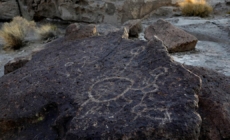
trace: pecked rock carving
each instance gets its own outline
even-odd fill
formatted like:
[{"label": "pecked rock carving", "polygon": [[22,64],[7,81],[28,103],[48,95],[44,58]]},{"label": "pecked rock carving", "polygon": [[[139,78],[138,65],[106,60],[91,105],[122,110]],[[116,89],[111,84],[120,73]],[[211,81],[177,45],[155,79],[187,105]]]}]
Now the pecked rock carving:
[{"label": "pecked rock carving", "polygon": [[198,100],[197,95],[200,89],[200,79],[196,76],[178,64],[173,62],[167,53],[166,49],[159,40],[152,40],[148,42],[137,40],[130,40],[122,38],[121,31],[110,33],[106,36],[95,36],[87,38],[70,41],[65,37],[57,40],[51,43],[44,49],[35,54],[31,60],[23,67],[4,76],[0,80],[0,139],[64,139],[68,140],[79,139],[145,139],[149,140],[156,139],[198,139],[200,131],[201,118],[196,111],[198,106]]}]

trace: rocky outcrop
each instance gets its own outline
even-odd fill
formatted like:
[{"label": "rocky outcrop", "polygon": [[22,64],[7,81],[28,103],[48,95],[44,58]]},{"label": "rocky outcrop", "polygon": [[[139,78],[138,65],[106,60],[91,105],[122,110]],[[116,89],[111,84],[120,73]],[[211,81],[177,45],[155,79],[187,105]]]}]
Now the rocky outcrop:
[{"label": "rocky outcrop", "polygon": [[16,16],[20,16],[20,13],[19,8],[16,1],[14,0],[0,0],[0,20],[10,20],[14,17]]},{"label": "rocky outcrop", "polygon": [[32,18],[38,19],[43,18],[59,18],[57,19],[76,21],[91,23],[101,23],[101,22],[105,23],[118,24],[120,25],[125,22],[132,19],[139,19],[145,17],[153,11],[157,9],[162,6],[168,5],[172,5],[176,4],[170,0],[136,0],[138,1],[130,0],[120,0],[116,1],[110,0],[106,1],[84,0],[51,0],[47,1],[41,0],[19,0],[22,8],[22,14],[23,12],[25,17],[29,15]]},{"label": "rocky outcrop", "polygon": [[187,51],[195,49],[197,42],[198,41],[196,37],[174,26],[170,23],[161,19],[147,27],[145,31],[145,38],[148,40],[153,40],[151,39],[156,38],[160,39],[167,48],[169,52],[180,52]]},{"label": "rocky outcrop", "polygon": [[194,67],[190,66],[186,66],[186,67],[199,76],[202,80],[202,89],[200,94],[199,95],[199,112],[202,118],[202,123],[200,139],[203,140],[225,140],[230,139],[230,77],[226,77],[226,76],[216,72],[202,68]]},{"label": "rocky outcrop", "polygon": [[200,131],[201,119],[199,115],[196,111],[198,106],[198,100],[197,95],[200,89],[200,79],[180,65],[173,62],[169,56],[166,49],[159,40],[154,39],[149,42],[134,40],[123,39],[120,31],[115,33],[110,33],[106,36],[98,36],[70,41],[65,37],[51,43],[43,50],[37,52],[25,66],[15,71],[3,76],[0,80],[0,139],[64,139],[68,140],[77,139],[164,139],[198,139]]}]

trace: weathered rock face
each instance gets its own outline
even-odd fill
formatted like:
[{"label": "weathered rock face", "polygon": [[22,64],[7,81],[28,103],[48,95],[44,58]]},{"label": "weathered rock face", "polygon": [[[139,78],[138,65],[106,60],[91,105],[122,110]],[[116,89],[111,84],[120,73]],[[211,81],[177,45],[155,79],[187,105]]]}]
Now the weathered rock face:
[{"label": "weathered rock face", "polygon": [[106,1],[96,0],[51,0],[47,1],[41,0],[19,0],[22,8],[21,8],[26,17],[28,14],[32,18],[36,18],[38,19],[43,17],[52,18],[59,18],[63,20],[79,21],[83,22],[92,23],[102,23],[100,22],[115,24],[121,24],[128,20],[133,19],[137,19],[142,18],[158,8],[162,6],[168,5],[172,5],[175,3],[170,0],[136,0],[138,1],[130,0],[120,0],[116,1],[110,0]]},{"label": "weathered rock face", "polygon": [[0,20],[9,20],[16,16],[20,16],[19,8],[15,0],[0,0]]},{"label": "weathered rock face", "polygon": [[156,38],[160,39],[167,48],[169,52],[180,52],[187,51],[195,49],[195,47],[197,43],[198,40],[197,39],[195,36],[191,35],[184,31],[174,26],[170,23],[161,19],[159,20],[148,27],[146,28],[145,33],[145,38],[148,40],[152,40],[150,39]]},{"label": "weathered rock face", "polygon": [[122,34],[118,32],[116,33],[111,33],[106,36],[96,36],[84,39],[78,39],[73,42],[69,42],[62,38],[52,43],[45,49],[35,54],[32,59],[23,67],[13,72],[3,76],[0,80],[0,139],[64,139],[68,140],[77,139],[167,139],[198,139],[199,135],[201,120],[199,115],[196,111],[198,103],[197,93],[200,88],[200,82],[199,78],[171,60],[161,42],[157,40],[153,40],[149,42],[122,39]]},{"label": "weathered rock face", "polygon": [[217,140],[230,139],[230,77],[226,77],[226,76],[207,69],[188,66],[185,67],[189,69],[196,74],[201,77],[202,81],[202,88],[201,93],[199,96],[199,111],[201,115],[202,119],[201,135],[200,138],[202,140]]}]

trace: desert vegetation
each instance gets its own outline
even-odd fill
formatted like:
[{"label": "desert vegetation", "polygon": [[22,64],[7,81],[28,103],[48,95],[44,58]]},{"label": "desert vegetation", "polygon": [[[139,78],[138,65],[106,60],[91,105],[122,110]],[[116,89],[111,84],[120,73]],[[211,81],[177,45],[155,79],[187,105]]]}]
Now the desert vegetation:
[{"label": "desert vegetation", "polygon": [[184,1],[180,3],[181,11],[182,9],[182,14],[186,16],[195,16],[206,17],[210,15],[210,14],[213,10],[213,8],[205,1],[207,0],[184,0]]},{"label": "desert vegetation", "polygon": [[22,47],[26,44],[25,42],[27,41],[26,38],[27,37],[33,34],[39,34],[37,35],[41,38],[38,38],[43,40],[56,36],[57,34],[57,27],[51,24],[40,25],[42,26],[38,27],[37,24],[33,21],[29,21],[21,17],[14,17],[12,21],[8,23],[4,23],[0,31],[0,36],[3,40],[4,41],[4,45],[3,49],[6,50],[14,50],[18,49]]},{"label": "desert vegetation", "polygon": [[51,24],[44,24],[46,25],[43,25],[39,28],[37,28],[37,31],[39,35],[42,40],[45,40],[49,38],[55,37],[57,34],[57,30],[58,30],[56,26]]}]

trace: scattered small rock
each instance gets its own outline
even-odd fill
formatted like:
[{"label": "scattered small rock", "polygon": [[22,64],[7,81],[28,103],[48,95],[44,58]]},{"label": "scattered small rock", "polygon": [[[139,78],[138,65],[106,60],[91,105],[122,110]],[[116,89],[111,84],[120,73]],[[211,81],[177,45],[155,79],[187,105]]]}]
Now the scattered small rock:
[{"label": "scattered small rock", "polygon": [[129,35],[129,37],[131,37],[138,38],[139,34],[142,30],[142,27],[141,20],[139,19],[135,20],[130,20],[124,23],[123,26],[124,27],[126,28]]}]

